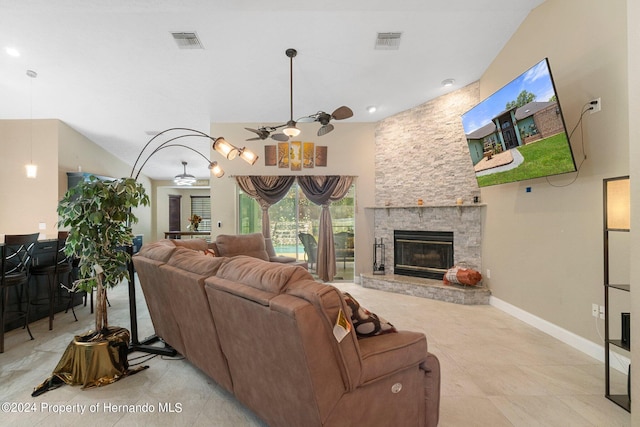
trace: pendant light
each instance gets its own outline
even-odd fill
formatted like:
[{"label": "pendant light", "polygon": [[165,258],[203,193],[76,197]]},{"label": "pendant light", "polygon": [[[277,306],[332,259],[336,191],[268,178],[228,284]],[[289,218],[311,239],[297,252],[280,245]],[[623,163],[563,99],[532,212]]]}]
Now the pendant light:
[{"label": "pendant light", "polygon": [[35,179],[37,176],[37,166],[33,162],[33,101],[32,96],[33,88],[32,90],[33,83],[33,79],[37,78],[37,73],[32,70],[27,70],[26,75],[31,78],[30,89],[30,163],[25,166],[27,178]]}]

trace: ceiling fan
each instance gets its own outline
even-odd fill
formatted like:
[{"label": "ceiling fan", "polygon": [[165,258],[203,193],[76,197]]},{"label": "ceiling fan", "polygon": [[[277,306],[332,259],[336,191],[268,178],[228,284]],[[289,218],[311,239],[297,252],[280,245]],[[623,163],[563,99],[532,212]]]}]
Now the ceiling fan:
[{"label": "ceiling fan", "polygon": [[245,127],[246,130],[256,133],[259,136],[245,140],[247,141],[265,140],[270,137],[272,139],[279,141],[286,141],[290,138],[283,133],[274,133],[280,126],[276,127],[270,126],[264,126],[256,129]]},{"label": "ceiling fan", "polygon": [[[247,140],[247,141],[262,140],[269,138],[279,141],[286,141],[292,137],[298,136],[300,132],[296,125],[297,123],[293,118],[293,59],[297,54],[297,49],[290,48],[285,51],[286,56],[290,59],[290,119],[287,123],[275,126],[264,126],[257,129],[249,128],[244,128],[258,136]],[[298,122],[318,122],[322,124],[317,133],[318,136],[322,136],[332,131],[335,127],[330,122],[333,120],[340,120],[347,119],[353,116],[353,112],[348,106],[341,106],[330,114],[323,111],[319,111],[314,114],[300,118]],[[284,128],[281,133],[275,133],[279,128]]]}]

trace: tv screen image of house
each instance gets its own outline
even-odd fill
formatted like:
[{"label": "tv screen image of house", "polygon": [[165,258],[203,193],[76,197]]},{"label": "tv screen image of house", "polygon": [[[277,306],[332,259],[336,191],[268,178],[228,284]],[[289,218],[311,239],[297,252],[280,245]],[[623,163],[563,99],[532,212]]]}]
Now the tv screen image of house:
[{"label": "tv screen image of house", "polygon": [[478,185],[482,187],[572,172],[576,171],[576,166],[547,58],[545,58],[467,112],[462,115],[463,126]]}]

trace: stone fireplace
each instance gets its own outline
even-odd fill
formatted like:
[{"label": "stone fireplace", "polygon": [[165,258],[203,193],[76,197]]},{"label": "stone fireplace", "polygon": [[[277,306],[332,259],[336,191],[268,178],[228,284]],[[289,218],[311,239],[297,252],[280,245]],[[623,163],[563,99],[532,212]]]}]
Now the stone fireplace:
[{"label": "stone fireplace", "polygon": [[417,232],[442,233],[450,233],[452,241],[453,263],[457,265],[462,265],[479,270],[481,266],[481,212],[484,205],[478,204],[467,204],[469,205],[385,207],[375,208],[369,208],[374,210],[374,237],[383,239],[386,247],[384,263],[387,267],[387,273],[395,274],[394,258],[395,252],[394,235],[397,230]]},{"label": "stone fireplace", "polygon": [[454,257],[453,232],[447,231],[394,230],[394,270],[395,274],[441,280],[447,269],[453,266]]},{"label": "stone fireplace", "polygon": [[[361,286],[393,292],[402,293],[462,304],[488,304],[490,292],[486,287],[468,287],[444,285],[441,276],[448,267],[456,264],[481,271],[482,210],[485,206],[481,204],[464,204],[441,206],[393,206],[369,208],[373,210],[374,218],[374,237],[382,240],[385,245],[385,258],[384,263],[387,267],[384,275],[361,274]],[[416,245],[414,254],[408,255],[406,245]],[[406,265],[417,264],[409,267],[410,273],[406,272]],[[425,272],[434,273],[430,278]],[[407,240],[418,240],[418,242],[407,242]],[[395,259],[400,256],[400,263]]]},{"label": "stone fireplace", "polygon": [[[361,274],[362,286],[465,304],[487,304],[490,293],[486,287],[468,288],[443,285],[441,279],[405,275],[394,261],[395,250],[394,235],[395,230],[410,231],[449,232],[453,234],[452,249],[453,264],[481,270],[482,213],[484,205],[472,202],[481,196],[477,183],[460,116],[480,100],[479,82],[474,83],[387,118],[377,123],[375,135],[375,198],[374,207],[365,208],[373,211],[373,237],[385,244],[385,275]],[[424,260],[431,257],[431,253],[423,253]],[[420,268],[432,268],[421,264]]]}]

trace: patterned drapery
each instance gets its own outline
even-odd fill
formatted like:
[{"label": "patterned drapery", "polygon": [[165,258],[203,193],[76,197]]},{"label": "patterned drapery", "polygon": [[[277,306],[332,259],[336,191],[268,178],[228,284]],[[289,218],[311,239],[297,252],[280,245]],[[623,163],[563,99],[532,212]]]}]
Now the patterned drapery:
[{"label": "patterned drapery", "polygon": [[268,213],[269,207],[282,199],[287,193],[295,180],[295,176],[237,176],[236,180],[241,189],[247,194],[258,202],[262,210],[262,232],[265,238],[270,238],[270,223]]},{"label": "patterned drapery", "polygon": [[317,274],[320,279],[324,281],[332,281],[336,272],[335,250],[331,216],[329,209],[331,202],[341,200],[347,193],[353,182],[353,177],[349,176],[298,176],[298,183],[308,199],[322,207],[319,224],[319,231],[317,261]]},{"label": "patterned drapery", "polygon": [[332,223],[329,207],[332,202],[341,200],[348,192],[353,182],[353,176],[329,176],[236,176],[236,180],[243,191],[258,202],[262,209],[262,228],[265,238],[270,237],[270,228],[268,212],[269,207],[276,203],[284,197],[296,179],[306,197],[314,203],[321,206],[321,212],[319,226],[316,272],[319,278],[324,281],[332,281],[336,272],[335,250]]}]

